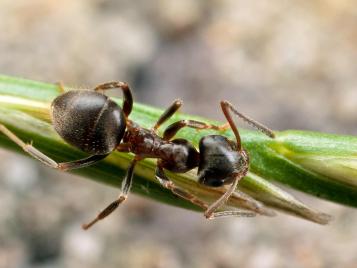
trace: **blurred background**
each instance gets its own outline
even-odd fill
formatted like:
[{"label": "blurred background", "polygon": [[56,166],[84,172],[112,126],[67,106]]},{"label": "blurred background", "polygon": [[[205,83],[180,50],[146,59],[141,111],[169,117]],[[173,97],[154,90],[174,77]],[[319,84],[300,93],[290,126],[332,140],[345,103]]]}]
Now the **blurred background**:
[{"label": "blurred background", "polygon": [[[183,112],[224,120],[218,104],[220,100],[227,99],[242,111],[274,129],[301,129],[357,135],[357,8],[354,0],[278,1],[207,0],[203,1],[179,0],[61,0],[1,0],[0,5],[0,73],[48,82],[60,82],[73,87],[93,87],[100,83],[113,80],[122,80],[130,83],[137,101],[165,108],[176,98],[181,97],[184,102]],[[80,230],[80,224],[90,218],[117,195],[117,190],[88,180],[51,170],[30,159],[0,149],[0,267],[87,267],[274,267],[357,267],[357,211],[296,193],[299,198],[317,209],[331,214],[336,218],[329,226],[322,226],[285,215],[269,218],[260,217],[249,219],[231,218],[207,222],[201,214],[159,204],[134,195],[113,215],[87,232]]]}]

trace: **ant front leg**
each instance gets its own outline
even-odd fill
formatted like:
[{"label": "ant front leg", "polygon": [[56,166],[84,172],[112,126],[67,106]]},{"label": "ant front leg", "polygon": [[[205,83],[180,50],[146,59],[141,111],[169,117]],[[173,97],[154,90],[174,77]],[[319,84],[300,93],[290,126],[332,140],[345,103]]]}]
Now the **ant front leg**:
[{"label": "ant front leg", "polygon": [[235,135],[237,136],[237,132],[235,125],[231,116],[229,112],[229,110],[245,121],[252,126],[271,138],[275,138],[275,135],[273,131],[264,125],[238,111],[237,111],[233,105],[227,101],[221,101],[221,107],[224,114]]},{"label": "ant front leg", "polygon": [[105,158],[109,154],[103,155],[93,155],[86,158],[74,161],[68,162],[58,163],[37,149],[30,144],[28,144],[23,141],[17,136],[7,128],[4,125],[0,124],[0,131],[19,146],[26,152],[33,157],[46,165],[52,168],[57,169],[64,171],[86,167],[91,165]]},{"label": "ant front leg", "polygon": [[123,179],[121,187],[121,192],[117,199],[115,200],[111,203],[103,210],[90,222],[87,224],[83,224],[82,227],[85,230],[89,229],[92,226],[100,220],[104,219],[106,217],[112,213],[116,208],[118,208],[121,203],[125,201],[132,185],[132,180],[136,163],[140,160],[139,157],[136,156],[131,163],[130,167],[128,169],[124,179]]},{"label": "ant front leg", "polygon": [[230,211],[222,211],[216,212],[221,206],[225,204],[232,195],[234,192],[237,186],[239,181],[242,177],[243,176],[237,175],[227,191],[217,200],[207,208],[208,209],[204,212],[204,216],[208,219],[214,219],[220,217],[234,216],[241,217],[254,217],[256,214],[252,212],[236,210]]},{"label": "ant front leg", "polygon": [[205,211],[204,214],[207,219],[212,219],[220,217],[231,216],[248,217],[252,217],[256,215],[255,213],[246,211],[238,211],[240,210],[232,211],[224,211],[214,212],[218,209],[224,204],[233,193],[237,185],[239,178],[236,179],[236,183],[233,183],[229,190],[220,198],[210,206],[200,199],[194,195],[180,188],[173,183],[165,174],[163,169],[160,165],[159,162],[155,172],[155,176],[163,187],[172,191],[176,195],[200,207]]},{"label": "ant front leg", "polygon": [[117,81],[119,82],[115,81],[114,82],[110,82],[102,84],[99,85],[94,88],[95,91],[106,90],[115,89],[113,88],[118,88],[122,90],[124,98],[123,97],[123,102],[122,109],[126,117],[128,117],[132,110],[133,104],[133,99],[129,85],[125,82]]}]

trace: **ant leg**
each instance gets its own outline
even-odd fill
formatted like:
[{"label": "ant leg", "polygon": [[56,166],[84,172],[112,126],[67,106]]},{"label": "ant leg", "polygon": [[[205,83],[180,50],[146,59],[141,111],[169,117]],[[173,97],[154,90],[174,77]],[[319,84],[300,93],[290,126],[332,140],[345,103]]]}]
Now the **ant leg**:
[{"label": "ant leg", "polygon": [[242,217],[243,216],[248,217],[252,217],[256,215],[255,213],[251,212],[238,210],[234,211],[224,211],[214,212],[227,202],[229,198],[234,192],[237,186],[239,181],[242,177],[243,176],[237,175],[233,182],[228,189],[221,197],[208,207],[206,211],[204,212],[204,216],[208,219],[212,219],[220,217],[231,216],[238,216]]},{"label": "ant leg", "polygon": [[129,85],[125,82],[118,81],[120,82],[110,82],[102,84],[99,85],[94,88],[95,91],[106,90],[117,88],[121,89],[123,93],[124,98],[123,100],[122,109],[126,117],[128,117],[132,110],[133,104],[133,99]]},{"label": "ant leg", "polygon": [[178,99],[177,99],[166,109],[157,121],[153,128],[154,131],[156,132],[159,127],[170,118],[173,114],[177,112],[180,107],[181,107],[183,103],[182,100]]},{"label": "ant leg", "polygon": [[204,202],[202,201],[192,194],[178,187],[171,181],[169,179],[165,174],[163,169],[159,164],[156,169],[155,174],[155,176],[163,187],[172,191],[173,193],[182,198],[189,201],[194,204],[200,207],[204,210],[208,209],[208,205]]},{"label": "ant leg", "polygon": [[130,144],[128,143],[123,143],[119,144],[116,148],[117,151],[122,152],[128,152],[126,153],[130,152]]},{"label": "ant leg", "polygon": [[165,130],[163,135],[163,139],[165,140],[169,140],[173,138],[181,128],[188,127],[193,128],[199,130],[208,129],[221,130],[221,127],[205,123],[199,121],[191,120],[180,120],[168,126]]},{"label": "ant leg", "polygon": [[232,211],[222,211],[213,213],[213,214],[210,219],[215,219],[219,217],[229,217],[233,216],[234,217],[255,217],[256,215],[255,213],[241,210],[236,210]]},{"label": "ant leg", "polygon": [[[273,131],[264,125],[241,113],[236,110],[232,104],[227,101],[221,101],[221,107],[224,114],[236,137],[239,136],[238,131],[232,119],[228,109],[241,118],[249,124],[263,133],[271,138],[275,138],[275,135]],[[237,138],[237,142],[239,140],[240,142],[240,138],[241,137]]]},{"label": "ant leg", "polygon": [[125,176],[122,182],[121,188],[121,192],[117,199],[115,200],[111,203],[103,210],[91,221],[87,224],[83,224],[82,227],[85,231],[91,227],[100,220],[104,219],[106,217],[112,213],[115,209],[119,207],[120,204],[126,200],[132,184],[133,173],[136,164],[140,159],[136,157],[135,157],[131,163],[130,167],[129,167]]},{"label": "ant leg", "polygon": [[60,95],[61,94],[65,93],[65,89],[63,83],[61,82],[56,82],[55,85],[57,85],[60,91]]},{"label": "ant leg", "polygon": [[19,146],[26,152],[36,159],[48,166],[52,168],[57,169],[64,171],[89,166],[105,158],[109,154],[103,155],[93,155],[86,158],[69,162],[58,163],[37,149],[30,144],[27,144],[24,142],[17,136],[7,128],[4,125],[0,124],[0,131]]},{"label": "ant leg", "polygon": [[83,168],[92,165],[97,162],[103,159],[109,155],[110,154],[107,154],[103,155],[93,155],[86,158],[81,159],[73,161],[67,162],[58,163],[58,169],[65,171],[69,170]]},{"label": "ant leg", "polygon": [[[198,198],[194,195],[178,187],[171,181],[168,178],[165,174],[163,169],[159,164],[155,172],[155,176],[163,187],[172,191],[173,193],[182,198],[189,201],[194,204],[202,208],[205,212],[205,217],[211,219],[219,217],[229,216],[252,217],[256,215],[255,213],[251,212],[238,210],[234,211],[225,211],[213,212],[217,209],[227,201],[230,195],[234,192],[235,188],[233,185],[232,191],[224,201],[222,197],[226,195],[226,193],[219,199],[213,205],[209,206],[204,202]],[[214,205],[218,203],[221,199],[222,200],[218,206],[213,208]],[[207,211],[209,213],[209,217],[206,216]],[[238,181],[240,179],[237,179],[237,183]]]}]

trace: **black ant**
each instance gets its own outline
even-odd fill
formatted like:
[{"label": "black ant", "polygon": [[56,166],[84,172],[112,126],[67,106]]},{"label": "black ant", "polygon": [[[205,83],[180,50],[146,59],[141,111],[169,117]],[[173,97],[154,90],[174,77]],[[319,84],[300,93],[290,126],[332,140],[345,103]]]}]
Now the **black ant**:
[{"label": "black ant", "polygon": [[[92,90],[74,90],[63,93],[53,100],[51,107],[52,122],[55,130],[68,143],[89,154],[89,157],[71,162],[57,163],[30,144],[25,143],[3,125],[0,125],[0,131],[7,136],[33,157],[54,169],[67,170],[89,166],[103,159],[115,150],[122,152],[129,152],[135,155],[122,182],[121,192],[117,199],[98,214],[96,218],[87,224],[82,225],[83,229],[87,229],[113,212],[126,199],[132,184],[133,173],[136,163],[145,158],[158,158],[155,175],[161,185],[175,194],[204,209],[204,216],[209,219],[224,216],[244,216],[244,211],[222,211],[216,212],[228,199],[234,192],[240,179],[247,174],[249,166],[249,157],[247,152],[242,146],[239,132],[230,114],[232,112],[273,139],[275,134],[268,128],[240,113],[227,101],[221,101],[221,108],[228,122],[222,126],[216,126],[193,120],[180,120],[168,126],[161,137],[157,135],[158,128],[174,114],[182,106],[182,101],[176,100],[171,105],[160,117],[152,129],[144,129],[128,118],[132,110],[133,98],[128,84],[123,82],[109,82],[98,86]],[[164,169],[177,173],[184,173],[198,166],[198,183],[211,187],[218,187],[230,184],[229,189],[216,201],[210,206],[192,194],[176,186],[164,173]],[[223,130],[230,127],[236,138],[236,143],[220,135],[210,135],[202,137],[199,143],[199,152],[187,139],[173,139],[177,132],[184,127],[188,127],[200,130],[205,129]],[[115,88],[121,89],[124,95],[122,109],[102,91]],[[64,88],[60,85],[62,92],[64,92]]]}]

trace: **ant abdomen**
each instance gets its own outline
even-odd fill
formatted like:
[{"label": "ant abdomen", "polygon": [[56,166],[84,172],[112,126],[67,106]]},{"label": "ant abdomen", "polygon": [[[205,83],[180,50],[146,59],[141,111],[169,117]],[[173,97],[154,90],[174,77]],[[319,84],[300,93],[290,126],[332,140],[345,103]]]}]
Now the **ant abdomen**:
[{"label": "ant abdomen", "polygon": [[106,154],[114,150],[123,138],[126,126],[126,122],[121,108],[113,101],[103,94],[97,92],[85,90],[74,90],[65,93],[57,97],[52,103],[52,120],[54,128],[63,139],[70,144],[80,149],[85,152],[92,154]]}]

